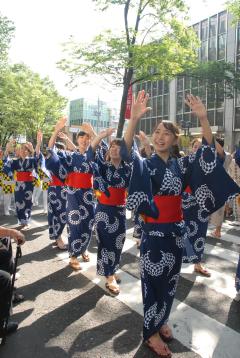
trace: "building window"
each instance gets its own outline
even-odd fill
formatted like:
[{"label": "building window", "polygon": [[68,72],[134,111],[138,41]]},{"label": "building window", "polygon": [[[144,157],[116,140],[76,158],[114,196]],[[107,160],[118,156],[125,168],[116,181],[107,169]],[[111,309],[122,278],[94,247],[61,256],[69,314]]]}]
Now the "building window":
[{"label": "building window", "polygon": [[222,34],[227,32],[227,13],[225,12],[223,12],[219,14],[219,21],[218,30],[218,34]]},{"label": "building window", "polygon": [[209,33],[209,37],[212,38],[210,37],[215,37],[217,33],[217,16],[212,17],[210,18]]},{"label": "building window", "polygon": [[211,61],[215,61],[216,59],[216,37],[212,37],[214,38],[210,38],[209,41],[209,51],[208,56],[209,54],[209,60]]},{"label": "building window", "polygon": [[214,126],[215,124],[215,117],[214,119],[215,115],[215,111],[213,110],[209,111],[208,110],[207,115],[210,126]]},{"label": "building window", "polygon": [[208,20],[204,20],[201,24],[201,40],[204,41],[208,39]]},{"label": "building window", "polygon": [[201,61],[205,62],[206,61],[208,60],[208,43],[207,41],[203,41],[201,45]]},{"label": "building window", "polygon": [[237,107],[235,110],[235,129],[240,129],[240,107]]},{"label": "building window", "polygon": [[224,60],[226,57],[226,34],[225,34],[218,36],[218,54],[217,59],[220,60]]},{"label": "building window", "polygon": [[216,118],[215,122],[216,126],[220,126],[223,127],[224,123],[224,113],[223,109],[218,109],[216,112]]}]

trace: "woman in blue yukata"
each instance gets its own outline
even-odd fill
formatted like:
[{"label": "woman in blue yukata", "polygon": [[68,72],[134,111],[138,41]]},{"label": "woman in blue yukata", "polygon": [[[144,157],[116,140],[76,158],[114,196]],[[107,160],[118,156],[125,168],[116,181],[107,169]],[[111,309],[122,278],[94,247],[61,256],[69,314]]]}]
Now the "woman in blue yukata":
[{"label": "woman in blue yukata", "polygon": [[[186,233],[186,227],[183,220],[181,195],[185,188],[189,185],[201,209],[200,214],[205,218],[220,207],[232,196],[240,192],[240,188],[234,183],[221,166],[217,164],[215,148],[211,146],[213,139],[211,130],[208,122],[206,110],[200,99],[190,95],[186,98],[186,103],[199,119],[205,141],[199,150],[187,157],[176,159],[171,157],[172,148],[178,142],[179,130],[172,122],[162,121],[156,127],[153,133],[152,140],[156,152],[148,159],[142,159],[136,151],[133,163],[133,172],[130,181],[127,206],[129,210],[137,207],[137,212],[142,215],[144,220],[140,262],[144,315],[143,338],[147,346],[160,357],[169,358],[172,354],[165,342],[171,341],[173,337],[168,321],[178,282]],[[124,136],[125,145],[121,150],[127,155],[131,149],[135,130],[140,118],[151,108],[147,108],[148,96],[142,90],[133,102],[131,118]]]},{"label": "woman in blue yukata", "polygon": [[[106,287],[112,295],[117,295],[120,291],[119,286],[120,280],[116,275],[119,265],[121,255],[126,236],[126,202],[127,190],[129,183],[131,172],[131,165],[123,161],[120,155],[120,151],[122,139],[113,139],[110,144],[109,148],[105,143],[96,151],[95,160],[98,166],[99,174],[105,184],[107,191],[96,190],[97,204],[95,214],[95,225],[98,244],[97,261],[97,273],[106,278]],[[99,134],[92,143],[91,146],[96,147],[100,144],[103,135]],[[96,178],[93,183],[95,185]]]},{"label": "woman in blue yukata", "polygon": [[[62,239],[62,234],[67,222],[66,217],[66,206],[67,192],[64,180],[60,180],[54,173],[59,171],[59,161],[53,163],[51,168],[48,167],[48,161],[46,161],[46,166],[48,170],[49,176],[49,182],[47,192],[48,219],[49,231],[49,236],[50,240],[55,240],[55,245],[61,250],[66,250],[67,248],[63,238]],[[66,148],[63,143],[55,143],[54,151],[57,156],[63,156]],[[47,159],[47,153],[46,156]]]},{"label": "woman in blue yukata", "polygon": [[[29,142],[20,145],[18,152],[19,157],[13,159],[7,158],[3,169],[6,174],[12,178],[16,177],[15,194],[14,192],[15,200],[17,217],[22,230],[25,230],[29,228],[29,223],[31,218],[33,189],[34,187],[33,182],[34,178],[37,174],[37,169],[39,164],[42,159],[42,156],[40,152],[40,149],[42,141],[42,132],[38,130],[37,137],[37,144],[35,150],[35,154],[32,144]],[[8,156],[11,144],[6,146],[6,156]]]},{"label": "woman in blue yukata", "polygon": [[77,257],[81,255],[84,262],[88,262],[90,259],[87,251],[91,238],[94,221],[94,209],[95,205],[93,195],[93,180],[94,164],[92,161],[92,153],[95,148],[90,147],[90,142],[92,138],[96,136],[92,128],[89,124],[85,123],[81,126],[81,130],[77,136],[77,145],[76,150],[71,151],[65,151],[62,156],[58,156],[52,149],[60,132],[66,125],[67,118],[65,117],[58,121],[49,143],[49,156],[46,161],[47,168],[53,172],[60,180],[64,180],[67,187],[67,202],[66,209],[68,229],[68,248],[70,259],[69,265],[75,270],[80,270],[81,267]]}]

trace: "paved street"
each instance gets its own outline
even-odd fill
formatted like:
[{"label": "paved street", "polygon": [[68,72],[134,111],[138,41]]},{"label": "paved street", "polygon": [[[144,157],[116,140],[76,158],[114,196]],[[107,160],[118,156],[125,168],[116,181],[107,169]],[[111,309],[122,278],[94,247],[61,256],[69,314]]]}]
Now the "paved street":
[{"label": "paved street", "polygon": [[[20,323],[18,332],[8,338],[6,347],[0,349],[0,357],[5,358],[61,358],[65,357],[98,358],[128,357],[151,358],[156,356],[141,344],[142,313],[141,292],[138,267],[139,253],[132,238],[132,230],[130,222],[120,272],[122,282],[120,295],[116,298],[111,297],[104,289],[104,281],[95,275],[96,253],[96,242],[94,237],[90,248],[91,263],[82,263],[83,270],[77,274],[68,267],[68,254],[52,247],[48,237],[47,217],[36,210],[34,211],[32,228],[26,233],[27,241],[23,248],[23,256],[19,264],[21,275],[17,282],[18,289],[25,295],[26,301],[15,307],[13,318]],[[213,357],[218,358],[240,358],[240,302],[232,301],[235,296],[234,279],[240,245],[240,228],[225,222],[223,238],[219,240],[208,237],[205,258],[207,266],[212,272],[212,278],[203,278],[192,273],[193,265],[184,265],[171,316],[171,322],[176,339],[170,346],[175,358]],[[13,226],[17,219],[13,216],[5,218],[1,216],[0,222]]]}]

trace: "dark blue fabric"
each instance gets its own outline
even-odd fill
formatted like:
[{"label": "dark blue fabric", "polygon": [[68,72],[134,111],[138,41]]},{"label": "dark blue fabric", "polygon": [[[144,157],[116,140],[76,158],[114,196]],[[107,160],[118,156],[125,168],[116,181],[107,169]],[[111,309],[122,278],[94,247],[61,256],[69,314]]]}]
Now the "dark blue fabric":
[{"label": "dark blue fabric", "polygon": [[[33,182],[27,182],[17,181],[15,185],[15,192],[14,192],[16,208],[17,217],[20,224],[24,225],[28,224],[31,218],[32,204],[32,196],[34,187]],[[7,175],[13,178],[15,172],[31,172],[35,178],[37,175],[37,170],[39,163],[42,158],[41,154],[38,158],[36,155],[33,157],[29,157],[23,160],[21,159],[8,159],[5,163],[3,170]]]},{"label": "dark blue fabric", "polygon": [[[134,158],[133,169],[129,187],[128,208],[140,214],[145,214],[156,217],[156,209],[153,204],[153,195],[180,195],[189,184],[199,207],[199,214],[205,220],[213,212],[222,206],[228,198],[240,192],[240,188],[236,185],[217,161],[214,148],[204,145],[196,153],[184,158],[171,159],[166,163],[155,154],[149,159],[141,159],[137,152]],[[179,223],[149,224],[143,224],[143,238],[141,249],[141,276],[144,310],[144,318],[143,337],[146,341],[151,335],[159,331],[162,325],[168,320],[176,289],[180,271],[187,230],[185,223],[183,221]]]},{"label": "dark blue fabric", "polygon": [[239,292],[240,294],[240,256],[239,254],[239,259],[237,269],[235,282],[235,286],[238,293]]}]

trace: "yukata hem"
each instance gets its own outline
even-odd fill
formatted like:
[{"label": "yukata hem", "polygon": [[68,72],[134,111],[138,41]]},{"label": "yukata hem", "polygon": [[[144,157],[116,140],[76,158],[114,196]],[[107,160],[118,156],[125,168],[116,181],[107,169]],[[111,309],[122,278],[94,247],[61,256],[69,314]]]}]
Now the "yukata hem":
[{"label": "yukata hem", "polygon": [[18,224],[23,225],[27,225],[31,222],[31,218],[27,219],[29,220],[22,219],[18,219]]},{"label": "yukata hem", "polygon": [[97,274],[102,277],[107,277],[115,275],[115,274],[119,269],[120,265],[119,264],[113,269],[114,270],[110,272],[112,273],[104,274],[97,269]]}]

